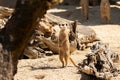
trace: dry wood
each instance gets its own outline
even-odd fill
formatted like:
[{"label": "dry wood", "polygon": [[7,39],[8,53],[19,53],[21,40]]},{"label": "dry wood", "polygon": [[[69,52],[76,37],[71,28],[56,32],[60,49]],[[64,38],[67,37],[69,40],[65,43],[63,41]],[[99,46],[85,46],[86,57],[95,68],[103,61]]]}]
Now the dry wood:
[{"label": "dry wood", "polygon": [[38,29],[38,31],[42,32],[40,33],[44,35],[44,37],[50,37],[53,32],[52,27],[54,26],[48,22],[47,19],[43,18],[39,23],[39,25],[37,29]]},{"label": "dry wood", "polygon": [[[115,76],[113,77],[117,76],[118,72],[118,71],[113,63],[112,56],[110,56],[115,54],[115,53],[111,51],[111,50],[108,45],[109,44],[105,44],[101,42],[99,42],[97,43],[91,47],[92,52],[87,55],[87,59],[84,60],[82,64],[80,64],[80,71],[89,75],[91,75],[95,76],[100,79],[110,80],[111,78],[111,77]],[[115,58],[119,59],[117,57]],[[116,55],[118,56],[120,55]]]},{"label": "dry wood", "polygon": [[14,10],[11,8],[4,7],[0,6],[0,20],[2,18],[6,18],[11,16],[11,15]]},{"label": "dry wood", "polygon": [[58,45],[54,44],[51,40],[47,40],[47,39],[43,37],[39,37],[38,39],[46,44],[50,50],[54,53],[58,53],[59,51]]}]

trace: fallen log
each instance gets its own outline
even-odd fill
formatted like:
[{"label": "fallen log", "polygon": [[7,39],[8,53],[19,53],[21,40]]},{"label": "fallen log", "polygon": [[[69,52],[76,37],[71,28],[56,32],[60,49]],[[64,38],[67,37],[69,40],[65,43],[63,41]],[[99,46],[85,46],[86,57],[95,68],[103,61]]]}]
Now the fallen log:
[{"label": "fallen log", "polygon": [[59,50],[58,46],[51,41],[52,40],[47,40],[46,38],[42,37],[38,37],[38,41],[39,40],[45,43],[48,47],[53,53],[60,53],[58,52]]},{"label": "fallen log", "polygon": [[85,73],[85,74],[94,76],[99,79],[108,80],[109,80],[113,77],[116,77],[119,73],[119,71],[113,63],[114,63],[112,57],[113,59],[112,55],[114,55],[114,54],[118,56],[114,57],[115,60],[115,58],[119,59],[118,57],[120,56],[115,53],[116,52],[111,51],[111,50],[108,45],[101,42],[99,42],[97,43],[91,47],[91,53],[90,53],[87,55],[86,56],[87,58],[83,60],[83,62],[79,64],[79,71]]},{"label": "fallen log", "polygon": [[[59,53],[59,49],[58,44],[56,44],[50,40],[47,39],[43,37],[38,37],[38,40],[42,41],[43,43],[47,45],[47,46],[54,54],[58,54]],[[74,44],[70,44],[70,53],[71,53],[77,50],[75,45]]]}]

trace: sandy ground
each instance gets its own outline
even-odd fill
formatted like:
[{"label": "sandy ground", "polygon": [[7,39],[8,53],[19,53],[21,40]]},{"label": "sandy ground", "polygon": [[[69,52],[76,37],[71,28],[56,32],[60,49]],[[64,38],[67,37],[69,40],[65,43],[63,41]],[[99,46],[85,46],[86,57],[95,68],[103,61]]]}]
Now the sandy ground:
[{"label": "sandy ground", "polygon": [[[110,46],[112,50],[118,52],[120,55],[120,7],[116,6],[111,6],[111,24],[102,24],[100,23],[99,12],[99,6],[91,7],[90,8],[89,20],[87,22],[83,22],[82,19],[80,11],[81,8],[77,6],[57,6],[54,8],[49,10],[48,13],[51,13],[59,17],[66,19],[70,21],[78,20],[81,26],[88,27],[92,28],[97,34],[103,42],[108,43],[109,43]],[[90,76],[89,79],[84,75],[84,77],[82,74],[78,74],[78,69],[74,67],[71,63],[70,61],[67,68],[61,68],[61,64],[59,60],[58,55],[53,55],[55,56],[44,57],[46,58],[34,59],[20,60],[18,66],[18,73],[14,76],[15,80],[92,80],[94,79],[90,79]],[[89,53],[91,51],[88,49],[84,51],[78,51],[71,55],[71,56],[77,64],[81,62],[85,57],[85,55]],[[113,80],[120,80],[120,76],[116,77],[118,78],[113,78]],[[118,63],[116,67],[120,69],[120,63]]]}]

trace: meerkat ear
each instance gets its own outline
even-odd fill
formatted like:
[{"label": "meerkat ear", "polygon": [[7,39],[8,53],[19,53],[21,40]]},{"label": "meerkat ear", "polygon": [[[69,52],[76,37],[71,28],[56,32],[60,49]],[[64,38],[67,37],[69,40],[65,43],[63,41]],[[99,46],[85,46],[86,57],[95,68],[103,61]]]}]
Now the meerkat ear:
[{"label": "meerkat ear", "polygon": [[61,26],[61,24],[58,24],[58,26]]}]

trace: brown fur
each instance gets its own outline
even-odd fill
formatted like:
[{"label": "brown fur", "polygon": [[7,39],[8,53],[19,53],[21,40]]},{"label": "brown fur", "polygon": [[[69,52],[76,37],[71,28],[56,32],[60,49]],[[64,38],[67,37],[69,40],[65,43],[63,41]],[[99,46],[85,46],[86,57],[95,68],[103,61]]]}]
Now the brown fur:
[{"label": "brown fur", "polygon": [[81,0],[80,4],[82,8],[81,9],[81,14],[82,14],[85,21],[88,20],[88,16],[89,8],[89,4],[88,0]]},{"label": "brown fur", "polygon": [[69,58],[70,60],[73,64],[73,65],[77,67],[77,66],[70,56],[70,46],[69,39],[68,32],[66,27],[62,27],[59,34],[59,58],[62,63],[62,67],[66,66],[64,67],[66,67],[68,63]]},{"label": "brown fur", "polygon": [[101,23],[105,18],[106,20],[107,21],[105,22],[110,23],[110,5],[109,0],[101,0],[100,7],[100,11],[101,19]]}]

